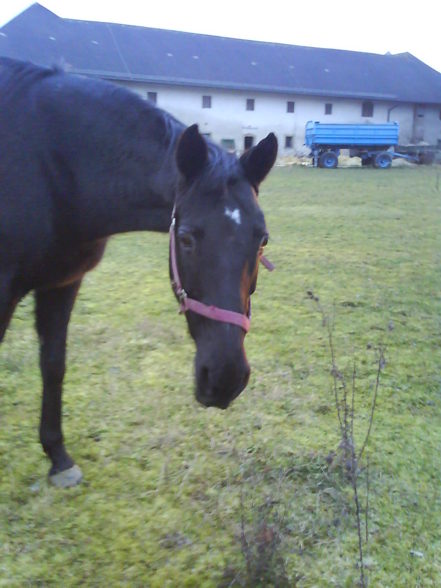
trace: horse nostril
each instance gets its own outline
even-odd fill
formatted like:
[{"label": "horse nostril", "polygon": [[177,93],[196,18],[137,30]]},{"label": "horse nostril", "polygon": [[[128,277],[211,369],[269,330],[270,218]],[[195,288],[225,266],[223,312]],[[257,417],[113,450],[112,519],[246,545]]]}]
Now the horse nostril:
[{"label": "horse nostril", "polygon": [[241,380],[239,385],[235,391],[232,400],[236,398],[246,387],[248,383],[250,375],[250,371],[251,371],[249,367],[248,366]]},{"label": "horse nostril", "polygon": [[204,366],[202,366],[199,371],[199,379],[200,385],[207,389],[209,384],[209,371],[208,367]]},{"label": "horse nostril", "polygon": [[201,366],[198,371],[198,378],[197,389],[198,387],[197,397],[199,401],[206,406],[211,406],[213,403],[214,391],[211,386],[210,371],[207,366]]}]

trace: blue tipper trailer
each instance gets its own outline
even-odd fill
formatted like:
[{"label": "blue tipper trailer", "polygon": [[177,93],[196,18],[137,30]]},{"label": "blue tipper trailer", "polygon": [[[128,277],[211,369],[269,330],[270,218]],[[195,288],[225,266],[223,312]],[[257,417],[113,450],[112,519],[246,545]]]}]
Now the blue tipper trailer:
[{"label": "blue tipper trailer", "polygon": [[306,125],[305,136],[305,144],[311,148],[311,155],[315,167],[336,168],[338,164],[338,158],[341,149],[348,149],[351,157],[360,157],[363,165],[372,165],[377,168],[386,169],[391,166],[393,158],[402,158],[411,161],[419,161],[417,156],[398,152],[394,150],[398,146],[399,130],[399,124],[395,122],[376,124],[330,124],[308,121]]}]

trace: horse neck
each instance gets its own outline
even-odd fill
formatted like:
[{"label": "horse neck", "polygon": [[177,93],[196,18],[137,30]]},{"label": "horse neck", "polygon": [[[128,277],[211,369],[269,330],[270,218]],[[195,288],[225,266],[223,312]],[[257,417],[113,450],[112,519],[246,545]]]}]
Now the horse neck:
[{"label": "horse neck", "polygon": [[90,240],[128,231],[148,230],[164,232],[168,230],[174,203],[177,172],[174,155],[175,144],[184,127],[165,113],[142,103],[135,96],[134,106],[140,110],[138,118],[132,113],[126,118],[123,112],[119,112],[115,120],[106,119],[102,124],[97,124],[97,132],[85,140],[83,133],[78,151],[79,156],[75,172],[77,182],[78,223],[83,239]]}]

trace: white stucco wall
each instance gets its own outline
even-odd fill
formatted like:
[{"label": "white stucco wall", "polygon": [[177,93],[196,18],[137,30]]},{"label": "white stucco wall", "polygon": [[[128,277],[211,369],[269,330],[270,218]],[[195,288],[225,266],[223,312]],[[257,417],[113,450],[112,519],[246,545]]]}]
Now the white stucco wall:
[{"label": "white stucco wall", "polygon": [[438,145],[441,149],[441,105],[436,105],[432,106],[425,106],[424,123],[424,139],[428,144]]},{"label": "white stucco wall", "polygon": [[[308,120],[333,123],[374,123],[390,121],[398,121],[400,125],[400,143],[405,144],[412,142],[415,126],[415,105],[378,101],[374,101],[374,116],[365,118],[361,116],[362,100],[303,96],[222,90],[207,88],[190,88],[174,86],[143,84],[124,84],[145,99],[148,91],[157,92],[157,105],[166,110],[187,125],[197,123],[202,133],[209,134],[215,142],[220,143],[223,139],[234,140],[237,152],[244,150],[244,137],[248,135],[254,137],[254,144],[272,131],[276,134],[279,140],[279,156],[307,154],[309,150],[304,147],[304,135],[305,125]],[[418,122],[424,129],[424,141],[436,145],[441,139],[441,124],[440,113],[441,105],[431,106],[424,107],[424,117],[419,117]],[[211,108],[202,108],[202,99],[204,95],[212,96]],[[246,111],[246,98],[253,98],[255,102],[255,111]],[[287,113],[287,101],[295,101],[294,113]],[[325,103],[332,103],[332,115],[325,115]],[[285,148],[285,139],[288,136],[293,138],[291,148]]]}]

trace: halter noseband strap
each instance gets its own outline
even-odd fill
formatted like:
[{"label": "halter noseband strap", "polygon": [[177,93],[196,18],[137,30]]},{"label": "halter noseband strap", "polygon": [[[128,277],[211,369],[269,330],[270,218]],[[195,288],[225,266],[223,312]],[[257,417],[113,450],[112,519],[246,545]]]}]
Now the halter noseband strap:
[{"label": "halter noseband strap", "polygon": [[[182,285],[178,270],[176,248],[176,225],[175,210],[173,210],[172,220],[170,228],[170,249],[172,282],[172,287],[178,299],[180,306],[180,312],[184,313],[189,310],[212,320],[232,324],[241,327],[247,333],[250,328],[250,315],[247,315],[233,311],[222,309],[212,305],[208,305],[188,297],[186,292]],[[269,271],[273,271],[274,267],[267,259],[261,256],[260,260]]]}]

